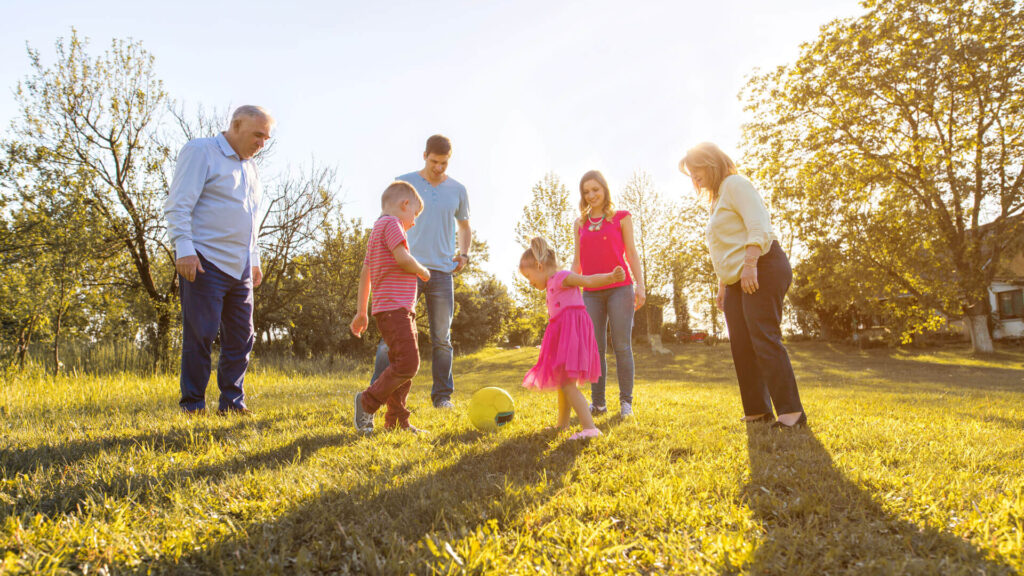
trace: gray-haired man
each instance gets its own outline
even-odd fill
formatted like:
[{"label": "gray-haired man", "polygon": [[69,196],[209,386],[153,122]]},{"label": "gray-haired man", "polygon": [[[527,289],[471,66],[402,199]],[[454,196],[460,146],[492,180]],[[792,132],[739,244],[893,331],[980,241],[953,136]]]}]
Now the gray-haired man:
[{"label": "gray-haired man", "polygon": [[212,344],[220,331],[221,347],[217,379],[220,390],[219,413],[249,413],[244,401],[243,382],[254,340],[253,319],[253,290],[262,280],[257,241],[259,232],[258,217],[262,189],[254,157],[269,140],[274,121],[267,111],[257,106],[241,106],[233,112],[229,130],[211,138],[200,138],[189,141],[179,154],[165,209],[169,235],[176,252],[176,269],[179,275],[183,328],[180,407],[186,414],[205,411],[205,390],[210,377]]}]

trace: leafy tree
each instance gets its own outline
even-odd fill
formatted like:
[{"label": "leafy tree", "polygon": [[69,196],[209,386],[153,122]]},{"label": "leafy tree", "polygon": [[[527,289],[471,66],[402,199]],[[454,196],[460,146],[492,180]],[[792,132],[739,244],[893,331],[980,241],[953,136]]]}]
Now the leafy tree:
[{"label": "leafy tree", "polygon": [[[543,236],[555,250],[561,264],[566,267],[571,263],[574,253],[573,224],[578,215],[569,190],[554,173],[548,173],[533,186],[531,198],[515,227],[516,241],[526,250],[533,236]],[[516,306],[523,311],[516,313],[517,323],[532,327],[530,335],[523,334],[524,343],[530,343],[543,332],[547,318],[545,296],[542,291],[537,290],[517,274],[514,280]]]},{"label": "leafy tree", "polygon": [[659,299],[667,299],[672,279],[672,264],[677,247],[675,233],[676,212],[671,202],[657,191],[649,174],[644,171],[635,171],[627,183],[621,197],[621,208],[630,212],[634,231],[634,238],[644,276],[645,286],[649,299],[648,304],[640,309],[645,321],[637,323],[648,330],[649,334],[660,334],[660,326],[652,326],[652,310],[659,305]]},{"label": "leafy tree", "polygon": [[20,114],[12,124],[14,144],[26,148],[38,171],[31,179],[39,181],[46,172],[72,171],[81,179],[89,207],[99,216],[96,223],[116,238],[119,248],[131,261],[131,274],[125,273],[124,282],[147,297],[154,313],[151,346],[159,363],[167,363],[176,308],[174,304],[176,286],[171,250],[167,244],[161,206],[164,196],[169,151],[156,140],[161,112],[168,98],[154,71],[154,58],[136,42],[115,39],[104,54],[93,59],[86,52],[87,44],[73,29],[71,39],[56,41],[57,61],[50,67],[45,66],[38,51],[28,48],[32,72],[15,90]]},{"label": "leafy tree", "polygon": [[273,291],[267,298],[285,302],[282,308],[275,308],[264,321],[267,336],[288,334],[293,352],[299,357],[314,355],[337,355],[367,350],[377,343],[378,337],[371,322],[371,331],[360,339],[350,336],[348,326],[355,313],[359,274],[363,261],[369,231],[364,228],[359,220],[346,220],[337,209],[333,216],[322,227],[320,240],[314,250],[291,258],[282,271],[279,284],[271,285]]},{"label": "leafy tree", "polygon": [[[819,39],[804,46],[797,61],[751,78],[744,95],[754,119],[744,128],[744,145],[755,179],[770,185],[780,214],[791,223],[810,255],[836,245],[855,274],[883,290],[875,296],[906,300],[925,311],[936,310],[950,317],[965,316],[975,351],[992,352],[987,290],[1007,241],[1023,233],[1018,215],[1024,212],[1024,15],[1020,4],[1011,0],[868,0],[862,17],[834,21],[823,27]],[[924,325],[935,324],[935,314],[905,309],[907,319],[917,316]]]},{"label": "leafy tree", "polygon": [[512,308],[512,303],[507,287],[492,274],[485,272],[481,265],[490,260],[489,248],[486,241],[474,237],[471,250],[473,256],[469,265],[454,278],[456,309],[452,327],[452,344],[461,352],[471,351],[495,342],[501,335]]},{"label": "leafy tree", "polygon": [[[709,331],[716,336],[722,333],[723,320],[715,302],[718,286],[718,280],[712,265],[705,241],[705,229],[710,214],[708,202],[694,193],[683,197],[676,206],[678,221],[675,237],[674,255],[670,261],[674,293],[684,298],[683,302],[676,301],[675,306],[694,304],[693,310],[710,325]],[[689,320],[689,310],[686,316]]]}]

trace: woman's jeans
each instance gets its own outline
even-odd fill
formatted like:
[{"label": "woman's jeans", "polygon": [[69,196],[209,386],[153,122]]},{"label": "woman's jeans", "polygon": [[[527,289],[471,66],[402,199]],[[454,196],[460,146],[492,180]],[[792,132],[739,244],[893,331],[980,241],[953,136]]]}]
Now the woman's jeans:
[{"label": "woman's jeans", "polygon": [[764,414],[771,415],[773,403],[778,414],[803,412],[794,374],[787,351],[783,345],[780,327],[784,297],[792,281],[792,272],[788,258],[776,240],[767,254],[762,255],[757,262],[758,290],[752,294],[743,293],[740,281],[726,286],[725,313],[731,348],[745,415],[750,416]]},{"label": "woman's jeans", "polygon": [[599,406],[606,406],[605,392],[607,372],[606,351],[608,326],[611,325],[611,336],[616,359],[620,403],[624,402],[632,404],[632,396],[634,380],[634,362],[631,345],[634,309],[634,290],[632,284],[615,288],[593,291],[584,291],[583,300],[594,327],[600,356],[601,376],[597,382],[592,384],[592,405]]}]

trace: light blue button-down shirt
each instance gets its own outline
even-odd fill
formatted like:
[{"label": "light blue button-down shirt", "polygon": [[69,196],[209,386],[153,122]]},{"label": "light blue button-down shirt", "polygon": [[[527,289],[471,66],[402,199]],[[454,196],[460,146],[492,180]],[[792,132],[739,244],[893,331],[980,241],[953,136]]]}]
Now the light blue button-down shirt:
[{"label": "light blue button-down shirt", "polygon": [[238,278],[242,278],[247,266],[260,266],[260,260],[256,240],[259,233],[259,210],[262,190],[256,166],[252,159],[241,160],[222,133],[212,138],[200,138],[189,141],[180,151],[164,209],[170,239],[175,248],[177,258],[201,253],[203,257],[224,272]]}]

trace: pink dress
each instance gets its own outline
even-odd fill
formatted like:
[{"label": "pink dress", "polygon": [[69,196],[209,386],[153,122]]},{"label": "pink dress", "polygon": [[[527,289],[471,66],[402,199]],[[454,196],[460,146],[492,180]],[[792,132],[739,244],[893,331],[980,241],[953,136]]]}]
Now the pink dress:
[{"label": "pink dress", "polygon": [[538,362],[526,374],[523,381],[524,387],[540,389],[558,389],[567,382],[596,382],[601,376],[600,360],[592,322],[585,308],[579,287],[563,287],[562,282],[571,272],[563,270],[551,276],[547,282],[546,296],[549,319],[542,341]]}]

